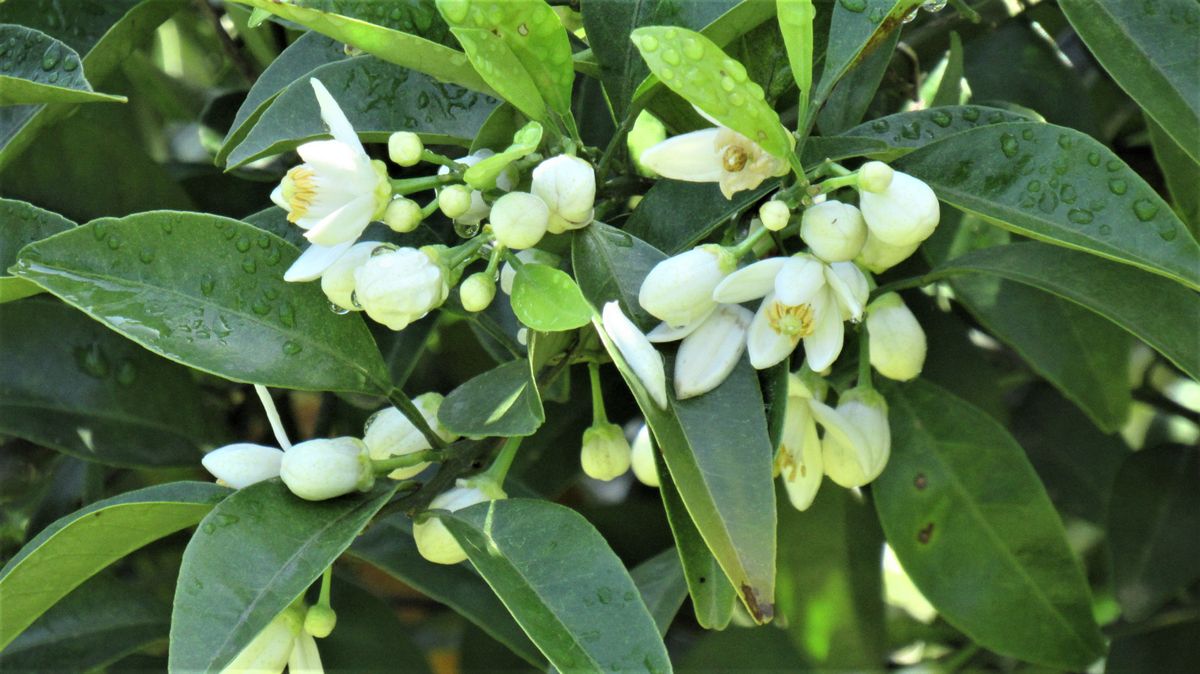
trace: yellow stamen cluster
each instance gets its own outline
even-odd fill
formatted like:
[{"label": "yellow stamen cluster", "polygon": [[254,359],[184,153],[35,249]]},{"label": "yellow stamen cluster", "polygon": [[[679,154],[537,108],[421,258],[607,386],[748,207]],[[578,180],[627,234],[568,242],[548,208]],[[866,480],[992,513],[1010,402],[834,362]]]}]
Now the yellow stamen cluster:
[{"label": "yellow stamen cluster", "polygon": [[780,450],[775,463],[776,474],[781,474],[786,473],[785,479],[789,481],[795,481],[797,476],[797,471],[801,477],[806,477],[807,472],[806,465],[802,462],[796,461],[791,451],[785,446],[781,446]]},{"label": "yellow stamen cluster", "polygon": [[767,310],[768,325],[778,334],[799,338],[810,336],[813,332],[813,314],[812,307],[807,304],[791,306],[775,300]]},{"label": "yellow stamen cluster", "polygon": [[315,171],[301,164],[289,170],[282,182],[282,196],[289,206],[288,222],[296,223],[307,212],[316,196],[316,188]]}]

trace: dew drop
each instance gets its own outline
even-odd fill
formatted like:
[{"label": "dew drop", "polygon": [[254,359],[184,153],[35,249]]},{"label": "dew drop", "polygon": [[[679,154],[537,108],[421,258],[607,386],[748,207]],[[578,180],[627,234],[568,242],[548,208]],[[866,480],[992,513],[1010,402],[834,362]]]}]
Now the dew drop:
[{"label": "dew drop", "polygon": [[659,43],[655,37],[648,35],[639,36],[637,47],[646,52],[653,52],[658,49]]},{"label": "dew drop", "polygon": [[257,315],[264,316],[271,312],[271,306],[263,299],[260,298],[255,300],[251,305],[251,310]]},{"label": "dew drop", "polygon": [[107,236],[109,232],[107,224],[103,222],[96,222],[93,226],[92,224],[94,238],[98,241],[103,241]]},{"label": "dew drop", "polygon": [[945,128],[949,126],[952,122],[951,116],[943,111],[938,111],[933,114],[931,118],[934,123],[940,127]]},{"label": "dew drop", "polygon": [[668,49],[663,52],[662,57],[663,61],[672,66],[678,66],[682,60],[679,52],[674,49]]},{"label": "dew drop", "polygon": [[211,275],[206,273],[202,276],[200,285],[202,294],[206,296],[211,296],[215,288],[215,280]]},{"label": "dew drop", "polygon": [[696,40],[689,38],[684,45],[684,55],[688,58],[694,60],[698,60],[702,58],[704,54],[704,48],[702,44]]},{"label": "dew drop", "polygon": [[967,108],[962,112],[962,116],[965,121],[970,122],[974,122],[978,120],[980,116],[980,112],[978,108]]},{"label": "dew drop", "polygon": [[268,265],[274,266],[281,260],[281,254],[279,249],[273,248],[266,253],[264,259]]},{"label": "dew drop", "polygon": [[1010,133],[1004,133],[1000,139],[1000,144],[1002,152],[1006,157],[1011,158],[1015,157],[1019,150],[1019,144],[1015,136]]},{"label": "dew drop", "polygon": [[1057,141],[1060,148],[1065,149],[1070,149],[1073,145],[1073,140],[1069,135],[1063,134],[1059,136]]},{"label": "dew drop", "polygon": [[877,120],[872,123],[872,130],[877,133],[883,133],[887,131],[889,127],[888,122],[881,120]]},{"label": "dew drop", "polygon": [[1125,180],[1117,178],[1109,180],[1108,186],[1110,191],[1115,195],[1124,195],[1127,191],[1127,184]]},{"label": "dew drop", "polygon": [[43,70],[49,71],[55,68],[58,63],[58,56],[55,54],[47,54],[43,57],[42,64]]},{"label": "dew drop", "polygon": [[237,235],[237,231],[234,229],[229,229],[223,232],[223,238],[226,240],[230,240],[234,239]]},{"label": "dew drop", "polygon": [[121,245],[120,238],[114,235],[107,239],[107,245],[109,249],[113,250],[117,250]]},{"label": "dew drop", "polygon": [[1176,237],[1177,233],[1175,225],[1169,221],[1164,221],[1159,224],[1157,231],[1158,235],[1165,241],[1173,241]]},{"label": "dew drop", "polygon": [[1099,153],[1095,152],[1090,152],[1087,157],[1087,160],[1090,165],[1094,167],[1098,167],[1101,161],[1101,157]]},{"label": "dew drop", "polygon": [[[345,315],[351,312],[350,310],[331,302],[329,307],[332,312],[337,315]],[[369,426],[370,419],[368,419],[368,428]],[[364,428],[365,433],[366,428]]]},{"label": "dew drop", "polygon": [[278,316],[281,323],[287,327],[295,327],[295,311],[293,306],[287,302],[283,302],[278,309]]},{"label": "dew drop", "polygon": [[1083,209],[1071,209],[1067,215],[1068,219],[1073,223],[1082,225],[1089,224],[1093,221],[1094,217],[1090,211]]},{"label": "dew drop", "polygon": [[1077,200],[1077,193],[1074,187],[1069,184],[1065,184],[1060,191],[1060,198],[1064,204],[1074,204]]},{"label": "dew drop", "polygon": [[1114,159],[1107,162],[1106,167],[1109,172],[1116,172],[1120,170],[1123,166],[1122,162],[1116,159]]},{"label": "dew drop", "polygon": [[872,10],[868,17],[871,22],[876,24],[882,22],[885,16],[885,11],[881,7],[877,7],[872,9]]},{"label": "dew drop", "polygon": [[146,264],[152,263],[155,258],[155,251],[150,248],[143,248],[139,253],[139,260]]},{"label": "dew drop", "polygon": [[235,244],[235,246],[238,252],[244,253],[248,251],[252,243],[245,237],[240,237]]},{"label": "dew drop", "polygon": [[1157,205],[1149,199],[1143,198],[1134,202],[1133,207],[1135,215],[1140,221],[1147,222],[1154,218],[1157,214],[1159,209]]},{"label": "dew drop", "polygon": [[1105,236],[1109,236],[1112,231],[1111,225],[1104,224],[1099,227],[1099,231],[1100,235]]},{"label": "dew drop", "polygon": [[73,352],[77,366],[86,374],[94,378],[101,379],[108,376],[111,370],[110,362],[98,344],[92,344],[75,348]]},{"label": "dew drop", "polygon": [[732,93],[728,96],[728,100],[731,105],[737,107],[742,106],[745,102],[745,98],[740,93]]},{"label": "dew drop", "polygon": [[1022,137],[1026,140],[1033,140],[1034,136],[1033,130],[1027,128],[1022,131]]},{"label": "dew drop", "polygon": [[1034,193],[1041,191],[1042,185],[1039,180],[1031,180],[1026,186],[1027,190]]},{"label": "dew drop", "polygon": [[669,68],[663,68],[658,74],[661,79],[665,81],[669,81],[674,79],[674,71]]},{"label": "dew drop", "polygon": [[166,234],[171,234],[173,230],[173,224],[168,220],[163,220],[160,224],[161,230]]},{"label": "dew drop", "polygon": [[117,383],[123,386],[129,386],[136,380],[136,366],[130,361],[123,361],[118,367],[116,375],[116,379]]},{"label": "dew drop", "polygon": [[1055,193],[1050,191],[1046,191],[1042,195],[1038,202],[1039,209],[1045,213],[1052,213],[1057,209],[1059,201]]},{"label": "dew drop", "polygon": [[251,258],[243,259],[241,266],[243,270],[247,273],[255,273],[257,270],[257,266],[255,260]]},{"label": "dew drop", "polygon": [[730,77],[726,76],[721,78],[721,82],[720,83],[723,90],[727,92],[732,92],[736,86],[735,82]]},{"label": "dew drop", "polygon": [[299,343],[289,340],[282,345],[282,351],[287,355],[295,355],[301,352],[303,348]]},{"label": "dew drop", "polygon": [[900,135],[905,138],[911,140],[918,140],[920,137],[920,124],[916,120],[908,124],[902,125]]}]

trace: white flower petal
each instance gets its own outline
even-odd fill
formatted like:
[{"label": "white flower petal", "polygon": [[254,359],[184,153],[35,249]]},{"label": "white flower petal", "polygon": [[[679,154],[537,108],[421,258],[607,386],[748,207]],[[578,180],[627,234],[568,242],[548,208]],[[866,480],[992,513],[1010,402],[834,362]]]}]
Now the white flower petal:
[{"label": "white flower petal", "polygon": [[271,200],[279,207],[290,213],[291,207],[283,196],[283,187],[281,183],[273,189],[270,195]]},{"label": "white flower petal", "polygon": [[305,233],[305,238],[317,245],[331,246],[356,240],[369,223],[375,208],[374,196],[367,194],[356,198],[323,218],[320,222]]},{"label": "white flower petal", "polygon": [[777,298],[786,304],[792,306],[810,303],[812,299],[825,283],[823,272],[825,265],[814,257],[803,255],[799,255],[791,258],[787,258],[775,281],[774,287]]},{"label": "white flower petal", "polygon": [[807,398],[789,395],[787,403],[778,464],[790,502],[797,510],[804,511],[811,505],[819,489],[824,473],[821,444]]},{"label": "white flower petal", "polygon": [[360,154],[366,154],[351,124],[336,101],[321,82],[315,78],[309,78],[320,108],[321,117],[328,127],[334,139],[343,143]]},{"label": "white flower petal", "polygon": [[[360,180],[363,176],[365,154],[358,154],[362,152],[337,140],[318,140],[301,144],[296,150],[304,162],[324,177],[336,182]],[[368,159],[366,169],[370,170]]]},{"label": "white flower petal", "polygon": [[746,332],[753,317],[752,312],[737,305],[722,305],[695,330],[683,340],[674,363],[674,382],[676,397],[682,399],[698,396],[717,387],[729,376],[744,352],[746,343]]},{"label": "white flower petal", "polygon": [[806,360],[810,368],[815,372],[821,372],[833,364],[842,350],[844,335],[843,322],[831,295],[831,291],[825,290],[815,298],[813,305],[814,326],[812,334],[804,338]]},{"label": "white flower petal", "polygon": [[324,272],[331,265],[353,245],[355,241],[348,241],[332,246],[311,245],[297,258],[285,273],[284,280],[290,282],[312,281],[320,277]]},{"label": "white flower petal", "polygon": [[715,141],[719,130],[714,128],[696,131],[676,136],[661,142],[644,151],[641,156],[641,163],[665,178],[693,182],[718,182],[723,174],[722,158],[716,151]]},{"label": "white flower petal", "polygon": [[665,370],[661,356],[646,337],[624,314],[615,300],[605,305],[602,312],[603,327],[634,374],[660,408],[666,408],[667,402]]},{"label": "white flower petal", "polygon": [[235,489],[241,489],[256,483],[279,476],[283,453],[279,448],[249,443],[235,443],[211,451],[202,458],[201,463],[210,474]]},{"label": "white flower petal", "polygon": [[789,356],[799,342],[799,338],[781,334],[775,331],[771,326],[767,316],[767,311],[775,299],[773,292],[765,298],[752,320],[747,333],[747,349],[751,365],[757,369],[768,368],[782,361]]},{"label": "white flower petal", "polygon": [[732,273],[721,282],[713,291],[713,300],[720,303],[735,304],[766,296],[774,290],[777,276],[786,263],[788,258],[776,257],[757,262]]},{"label": "white flower petal", "polygon": [[325,674],[316,643],[312,635],[302,631],[297,637],[292,651],[288,660],[288,674]]},{"label": "white flower petal", "polygon": [[673,327],[664,322],[659,324],[648,333],[645,334],[649,340],[654,343],[666,343],[681,340],[691,334],[702,325],[705,320],[712,314],[710,313],[702,318],[680,327]]},{"label": "white flower petal", "polygon": [[839,314],[842,320],[861,321],[865,303],[869,296],[869,285],[864,275],[852,262],[842,262],[831,265],[825,269],[824,278],[833,292],[833,296],[838,306]]},{"label": "white flower petal", "polygon": [[838,485],[849,488],[865,485],[868,481],[867,468],[863,461],[868,450],[867,440],[861,431],[847,418],[836,410],[820,402],[812,401],[810,405],[813,415],[826,431],[822,443],[822,460],[824,473]]}]

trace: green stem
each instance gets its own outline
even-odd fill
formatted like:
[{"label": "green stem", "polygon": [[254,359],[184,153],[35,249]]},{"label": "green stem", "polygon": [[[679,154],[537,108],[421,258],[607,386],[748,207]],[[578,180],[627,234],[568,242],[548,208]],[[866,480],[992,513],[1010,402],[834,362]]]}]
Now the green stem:
[{"label": "green stem", "polygon": [[318,605],[329,607],[330,605],[331,584],[333,568],[331,563],[323,573],[319,597],[318,601]]},{"label": "green stem", "polygon": [[870,361],[870,346],[868,329],[865,319],[860,325],[859,337],[860,341],[859,346],[858,378],[857,382],[857,386],[864,387],[873,391],[872,376],[872,371]]},{"label": "green stem", "polygon": [[594,362],[589,362],[588,366],[591,388],[593,415],[593,426],[597,426],[608,423],[605,407],[603,400],[601,386],[599,370],[599,364]]},{"label": "green stem", "polygon": [[764,227],[750,234],[740,242],[730,249],[735,258],[739,260],[751,251],[758,242],[772,233]]},{"label": "green stem", "polygon": [[849,187],[857,185],[858,181],[858,177],[856,173],[844,175],[827,179],[816,185],[819,194],[825,194],[844,187]]},{"label": "green stem", "polygon": [[391,183],[393,195],[407,195],[439,187],[460,180],[454,174],[446,174],[400,179],[391,179]]},{"label": "green stem", "polygon": [[503,244],[496,243],[491,252],[485,273],[491,278],[495,276],[505,252],[506,248]]},{"label": "green stem", "polygon": [[934,271],[920,276],[905,278],[878,287],[870,293],[870,298],[874,299],[890,292],[895,292],[908,289],[926,286],[939,280],[949,274]]},{"label": "green stem", "polygon": [[981,649],[979,645],[972,642],[947,659],[942,665],[942,669],[948,674],[953,674],[963,668]]},{"label": "green stem", "polygon": [[393,387],[387,396],[392,405],[397,408],[424,437],[431,447],[438,449],[446,448],[447,444],[430,426],[412,401],[401,389]]},{"label": "green stem", "polygon": [[471,261],[481,248],[491,240],[491,237],[487,235],[479,235],[463,244],[450,250],[446,257],[445,262],[451,270],[463,264]]},{"label": "green stem", "polygon": [[977,24],[981,22],[982,18],[978,12],[973,8],[969,6],[965,0],[950,0],[950,4],[963,18],[972,23]]},{"label": "green stem", "polygon": [[439,197],[435,196],[429,203],[422,207],[421,211],[423,220],[431,216],[439,207]]},{"label": "green stem", "polygon": [[440,450],[429,449],[380,460],[372,460],[372,470],[377,475],[385,475],[399,468],[407,468],[425,463],[439,462],[445,458],[445,452]]},{"label": "green stem", "polygon": [[420,158],[422,161],[448,167],[454,172],[462,173],[466,167],[458,164],[455,160],[440,154],[424,149],[421,154]]},{"label": "green stem", "polygon": [[610,140],[601,157],[596,169],[596,176],[597,182],[603,184],[608,174],[617,151],[625,141],[626,136],[636,122],[637,118],[648,102],[648,97],[643,97],[647,99],[638,104],[631,107],[626,116]]},{"label": "green stem", "polygon": [[522,440],[521,437],[508,438],[490,467],[475,479],[483,478],[490,480],[501,487],[511,466]]}]

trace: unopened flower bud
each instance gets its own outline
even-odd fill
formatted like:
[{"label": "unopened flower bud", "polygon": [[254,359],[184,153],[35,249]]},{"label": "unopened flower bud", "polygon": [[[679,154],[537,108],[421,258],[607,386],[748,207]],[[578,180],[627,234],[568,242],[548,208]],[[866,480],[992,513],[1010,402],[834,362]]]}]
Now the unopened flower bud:
[{"label": "unopened flower bud", "polygon": [[860,192],[860,208],[870,233],[883,242],[893,246],[908,246],[921,243],[932,234],[940,219],[940,208],[936,195],[926,183],[907,174],[896,171],[886,189],[878,193],[867,191]]},{"label": "unopened flower bud", "polygon": [[769,200],[760,207],[759,213],[759,217],[764,227],[771,231],[780,231],[786,227],[790,218],[790,211],[784,202],[776,200]]},{"label": "unopened flower bud", "polygon": [[472,208],[472,190],[464,185],[450,185],[440,190],[438,194],[438,205],[442,213],[453,220],[462,217]]},{"label": "unopened flower bud", "polygon": [[800,236],[809,246],[813,254],[828,262],[838,262],[851,260],[859,254],[866,240],[867,229],[859,209],[852,205],[834,200],[830,200],[807,208],[802,215]]},{"label": "unopened flower bud", "polygon": [[700,395],[716,388],[728,377],[740,359],[746,347],[746,333],[755,313],[735,304],[726,304],[717,307],[696,329],[683,338],[674,365],[674,383],[676,398],[684,399]]},{"label": "unopened flower bud", "polygon": [[449,292],[449,288],[446,269],[424,250],[402,248],[371,256],[355,273],[355,297],[370,317],[394,330],[400,330],[442,304]]},{"label": "unopened flower bud", "polygon": [[629,367],[658,407],[665,409],[668,403],[666,391],[665,372],[662,357],[645,335],[622,313],[618,301],[607,302],[602,311],[602,320],[604,329]]},{"label": "unopened flower bud", "polygon": [[[466,560],[467,555],[457,541],[441,521],[435,517],[430,517],[424,521],[415,523],[413,527],[413,537],[419,553],[428,561],[440,564],[456,564]],[[453,512],[484,502],[503,499],[507,497],[504,491],[493,483],[482,480],[459,479],[454,487],[435,497],[429,504],[429,510],[445,510]]]},{"label": "unopened flower bud", "polygon": [[631,467],[636,478],[646,486],[659,487],[660,481],[649,426],[644,423],[639,430],[632,445],[631,454]]},{"label": "unopened flower bud", "polygon": [[389,136],[388,143],[389,158],[395,163],[404,167],[410,167],[415,165],[420,161],[424,146],[419,136],[411,132],[395,132]]},{"label": "unopened flower bud", "polygon": [[870,363],[880,374],[891,379],[905,381],[915,378],[923,369],[927,348],[926,336],[917,319],[898,294],[892,292],[879,297],[867,309],[867,326],[869,338]]},{"label": "unopened flower bud", "polygon": [[491,208],[490,222],[497,241],[508,248],[516,250],[530,248],[536,245],[547,232],[549,210],[545,202],[533,194],[522,192],[510,192],[497,200]]},{"label": "unopened flower bud", "polygon": [[[523,264],[541,264],[556,268],[561,262],[561,256],[538,249],[532,248],[516,252],[517,259]],[[516,274],[516,270],[506,261],[501,267],[500,274],[500,288],[506,294],[511,295],[512,289]]]},{"label": "unopened flower bud", "polygon": [[389,203],[384,215],[384,222],[392,230],[399,233],[407,233],[416,229],[424,218],[421,206],[414,201],[403,197],[399,197],[394,199]]},{"label": "unopened flower bud", "polygon": [[842,395],[835,409],[814,400],[810,402],[813,415],[826,430],[822,442],[822,461],[825,474],[836,483],[846,488],[859,487],[875,479],[883,470],[890,455],[891,439],[886,400],[877,392],[864,387],[856,387]]},{"label": "unopened flower bud", "polygon": [[876,274],[882,273],[910,257],[920,246],[920,242],[902,246],[896,246],[886,243],[875,237],[872,233],[868,232],[864,246],[857,257],[856,262]]},{"label": "unopened flower bud", "polygon": [[632,450],[620,427],[612,423],[596,424],[584,431],[580,458],[582,468],[585,474],[594,479],[605,481],[611,480],[625,473],[630,467]]},{"label": "unopened flower bud", "polygon": [[490,305],[496,294],[496,284],[491,275],[482,271],[470,276],[462,282],[459,289],[461,302],[464,309],[470,312],[477,312],[482,311]]},{"label": "unopened flower bud", "polygon": [[[427,439],[400,410],[394,407],[388,407],[377,412],[368,419],[364,428],[364,440],[372,460],[384,460],[432,448]],[[435,392],[428,392],[415,397],[412,402],[426,422],[442,440],[448,443],[455,441],[459,437],[440,424],[437,414],[444,397]],[[416,476],[430,464],[426,462],[412,466],[395,469],[387,475],[390,479],[401,480]]]},{"label": "unopened flower bud", "polygon": [[578,229],[590,224],[593,218],[596,186],[594,169],[586,160],[566,154],[553,157],[540,163],[532,172],[531,192],[545,203],[549,209],[548,232],[558,234],[568,230]]},{"label": "unopened flower bud", "polygon": [[[481,192],[462,185],[471,198],[463,210],[451,209],[457,215],[450,215],[448,211],[443,210],[455,223],[465,225],[477,225],[488,216],[491,206],[485,201]],[[515,172],[513,167],[509,164],[496,178],[495,185],[497,189],[505,191],[511,190],[514,185]],[[469,167],[495,154],[492,150],[484,148],[456,161]],[[438,175],[444,175],[449,173],[450,167],[443,166],[438,169]],[[444,188],[439,194],[443,193],[449,188]]]},{"label": "unopened flower bud", "polygon": [[894,175],[894,170],[884,162],[872,161],[863,165],[858,171],[858,185],[861,190],[874,193],[883,193],[891,183]]},{"label": "unopened flower bud", "polygon": [[336,613],[329,605],[318,604],[308,608],[304,621],[304,631],[316,638],[326,638],[333,630],[337,621]]},{"label": "unopened flower bud", "polygon": [[700,246],[661,261],[655,265],[644,279],[639,292],[639,302],[646,311],[673,327],[683,327],[705,316],[712,311],[716,304],[712,297],[713,291],[720,282],[736,268],[737,261],[729,250],[717,245],[709,244]]},{"label": "unopened flower bud", "polygon": [[384,244],[374,241],[363,241],[355,244],[338,258],[323,274],[320,281],[322,290],[331,303],[350,312],[362,309],[354,304],[353,299],[355,288],[355,273],[358,268],[366,263],[375,249]]},{"label": "unopened flower bud", "polygon": [[350,437],[319,439],[300,443],[285,452],[281,463],[280,476],[283,481],[294,494],[306,500],[315,501],[330,499],[356,491],[367,491],[373,486],[374,476],[367,447],[362,440]]},{"label": "unopened flower bud", "polygon": [[236,443],[221,447],[206,454],[201,461],[204,468],[221,482],[235,489],[240,489],[259,482],[279,476],[283,452],[278,448],[248,443]]}]

